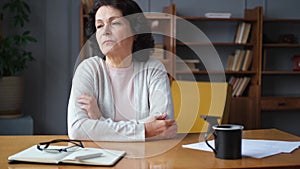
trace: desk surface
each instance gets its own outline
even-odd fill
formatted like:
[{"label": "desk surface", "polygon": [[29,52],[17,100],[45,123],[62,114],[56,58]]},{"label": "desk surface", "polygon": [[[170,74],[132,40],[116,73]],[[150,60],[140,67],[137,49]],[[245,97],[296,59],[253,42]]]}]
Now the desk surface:
[{"label": "desk surface", "polygon": [[[244,157],[239,160],[224,160],[215,158],[213,153],[209,152],[181,148],[181,144],[196,143],[199,139],[199,134],[190,134],[182,137],[180,134],[177,139],[171,140],[154,141],[143,143],[123,143],[101,142],[84,142],[85,147],[100,147],[114,149],[122,149],[128,152],[128,156],[119,161],[113,168],[119,169],[128,168],[132,169],[157,168],[161,169],[178,168],[186,168],[190,169],[197,168],[272,168],[300,168],[300,150],[298,149],[289,154],[281,154],[261,159],[257,159]],[[61,165],[29,164],[8,164],[7,157],[40,142],[47,141],[59,138],[67,138],[67,136],[53,136],[0,136],[0,164],[1,168],[18,169],[66,169],[89,168],[96,168],[89,166]],[[260,139],[267,139],[293,141],[300,141],[300,137],[295,136],[275,129],[267,129],[265,130],[249,130],[243,132],[243,138]],[[144,154],[145,158],[141,158]]]}]

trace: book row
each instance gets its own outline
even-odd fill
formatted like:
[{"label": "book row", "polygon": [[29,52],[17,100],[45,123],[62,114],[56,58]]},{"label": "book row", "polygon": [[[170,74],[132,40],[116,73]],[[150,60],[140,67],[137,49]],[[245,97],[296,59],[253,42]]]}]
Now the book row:
[{"label": "book row", "polygon": [[250,66],[252,62],[252,50],[247,50],[237,49],[234,54],[228,56],[227,65],[227,66],[226,70],[237,71],[245,71],[249,70]]},{"label": "book row", "polygon": [[229,84],[231,84],[233,89],[232,94],[233,97],[237,97],[242,96],[250,82],[251,78],[249,77],[237,77],[231,76],[228,81]]},{"label": "book row", "polygon": [[240,44],[245,44],[247,43],[251,28],[251,23],[244,22],[240,22],[242,23],[239,23],[236,33],[235,39],[234,42]]}]

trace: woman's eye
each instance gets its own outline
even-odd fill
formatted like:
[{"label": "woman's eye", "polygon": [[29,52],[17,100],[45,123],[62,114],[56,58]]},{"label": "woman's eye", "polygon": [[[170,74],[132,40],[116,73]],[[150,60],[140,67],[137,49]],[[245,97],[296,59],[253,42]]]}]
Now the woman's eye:
[{"label": "woman's eye", "polygon": [[112,22],[112,25],[121,25],[121,22]]},{"label": "woman's eye", "polygon": [[96,28],[98,29],[104,26],[102,25],[97,25]]}]

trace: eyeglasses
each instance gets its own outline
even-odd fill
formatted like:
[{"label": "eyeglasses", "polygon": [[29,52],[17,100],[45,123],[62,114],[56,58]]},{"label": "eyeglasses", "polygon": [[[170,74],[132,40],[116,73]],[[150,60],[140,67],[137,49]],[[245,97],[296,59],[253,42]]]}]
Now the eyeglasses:
[{"label": "eyeglasses", "polygon": [[[47,152],[52,153],[68,152],[73,151],[79,147],[84,148],[84,147],[81,141],[79,140],[60,139],[56,139],[48,142],[43,142],[38,144],[37,147],[38,150]],[[51,147],[50,145],[56,144],[57,143],[69,143],[74,144],[67,147],[61,148],[59,148]]]}]

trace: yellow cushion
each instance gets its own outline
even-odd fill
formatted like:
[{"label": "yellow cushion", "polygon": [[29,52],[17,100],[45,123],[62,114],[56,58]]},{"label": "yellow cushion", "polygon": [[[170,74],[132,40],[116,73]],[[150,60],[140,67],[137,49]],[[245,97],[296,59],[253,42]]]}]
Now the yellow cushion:
[{"label": "yellow cushion", "polygon": [[193,133],[206,132],[208,124],[199,116],[201,115],[218,116],[222,118],[226,101],[226,97],[227,93],[228,83],[214,82],[215,83],[207,82],[203,82],[181,81],[173,81],[171,87],[174,106],[175,119],[176,119],[178,126],[178,133]]}]

